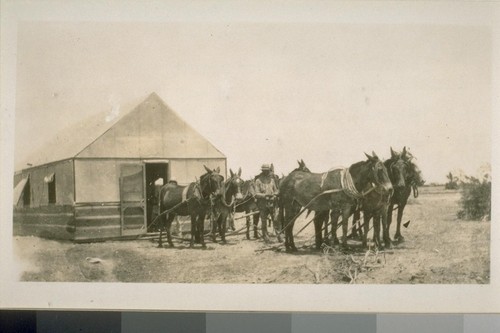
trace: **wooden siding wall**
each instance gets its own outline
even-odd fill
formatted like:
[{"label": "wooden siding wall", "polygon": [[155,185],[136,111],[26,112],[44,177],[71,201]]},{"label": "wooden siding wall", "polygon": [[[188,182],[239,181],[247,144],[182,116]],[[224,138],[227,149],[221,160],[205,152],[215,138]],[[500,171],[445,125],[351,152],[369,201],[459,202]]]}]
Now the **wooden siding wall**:
[{"label": "wooden siding wall", "polygon": [[56,191],[56,205],[72,205],[74,202],[73,166],[73,160],[67,160],[25,170],[14,176],[15,185],[23,178],[29,175],[31,194],[31,202],[30,207],[39,207],[48,206],[48,184],[44,182],[44,178],[52,173],[55,173]]},{"label": "wooden siding wall", "polygon": [[73,240],[75,232],[74,213],[72,205],[52,205],[46,206],[28,208],[22,207],[18,208],[14,208],[13,217],[13,234],[22,236],[31,235],[54,239]]},{"label": "wooden siding wall", "polygon": [[121,229],[120,208],[119,203],[96,204],[77,204],[75,207],[75,221],[76,229],[74,239],[78,241],[79,240],[115,238],[121,236]]}]

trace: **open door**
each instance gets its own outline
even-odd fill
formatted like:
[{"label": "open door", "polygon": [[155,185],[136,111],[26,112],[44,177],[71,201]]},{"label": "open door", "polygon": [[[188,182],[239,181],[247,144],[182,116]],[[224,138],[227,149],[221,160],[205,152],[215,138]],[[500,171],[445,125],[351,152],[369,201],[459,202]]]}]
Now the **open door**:
[{"label": "open door", "polygon": [[125,164],[121,165],[120,180],[121,233],[122,236],[138,235],[146,232],[145,196],[144,189],[144,164]]},{"label": "open door", "polygon": [[150,226],[152,222],[156,217],[159,213],[159,192],[161,187],[167,182],[168,176],[168,163],[156,161],[152,162],[146,161],[145,164],[146,193],[146,210],[147,214],[146,218],[148,227]]}]

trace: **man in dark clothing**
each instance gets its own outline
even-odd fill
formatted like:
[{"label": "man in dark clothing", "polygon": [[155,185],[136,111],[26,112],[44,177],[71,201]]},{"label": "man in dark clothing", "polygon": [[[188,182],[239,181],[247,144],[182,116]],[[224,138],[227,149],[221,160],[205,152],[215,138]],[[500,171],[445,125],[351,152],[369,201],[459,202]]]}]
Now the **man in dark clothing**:
[{"label": "man in dark clothing", "polygon": [[267,222],[268,216],[274,214],[274,206],[276,198],[278,194],[278,188],[273,177],[271,173],[271,166],[268,164],[263,164],[261,168],[261,174],[255,178],[255,196],[257,205],[260,212],[261,223],[262,229],[262,234],[265,241],[269,241],[267,227]]}]

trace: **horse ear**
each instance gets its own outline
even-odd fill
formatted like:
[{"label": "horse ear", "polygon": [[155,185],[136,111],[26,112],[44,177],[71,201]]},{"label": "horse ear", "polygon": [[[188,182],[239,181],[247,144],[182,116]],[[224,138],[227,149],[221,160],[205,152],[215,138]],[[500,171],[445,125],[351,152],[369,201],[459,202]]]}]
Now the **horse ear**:
[{"label": "horse ear", "polygon": [[216,173],[220,173],[220,167],[218,166],[216,170],[215,168],[215,171]]},{"label": "horse ear", "polygon": [[373,150],[372,152],[372,156],[377,159],[379,159],[379,158]]},{"label": "horse ear", "polygon": [[403,151],[401,155],[402,158],[405,159],[407,154],[406,147],[405,148],[404,146]]},{"label": "horse ear", "polygon": [[228,170],[230,171],[230,174],[231,178],[234,177],[234,173],[233,173],[232,169]]},{"label": "horse ear", "polygon": [[212,173],[212,169],[211,171],[206,165],[203,165],[205,169],[208,173]]},{"label": "horse ear", "polygon": [[304,163],[303,159],[301,159],[302,166],[306,167],[305,166],[305,161]]},{"label": "horse ear", "polygon": [[274,171],[274,166],[272,162],[270,168],[273,173]]},{"label": "horse ear", "polygon": [[392,147],[390,147],[391,155],[392,158],[395,158],[396,157],[396,153],[394,151]]},{"label": "horse ear", "polygon": [[238,176],[241,177],[242,170],[241,167],[239,167],[238,172]]},{"label": "horse ear", "polygon": [[366,153],[364,153],[365,155],[368,159],[368,160],[372,161],[371,160],[374,158]]}]

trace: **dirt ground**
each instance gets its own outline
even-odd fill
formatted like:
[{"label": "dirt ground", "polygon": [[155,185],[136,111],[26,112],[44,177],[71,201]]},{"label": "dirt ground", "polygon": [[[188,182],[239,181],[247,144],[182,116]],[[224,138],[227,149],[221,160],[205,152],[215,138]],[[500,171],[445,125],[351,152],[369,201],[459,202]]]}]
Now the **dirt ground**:
[{"label": "dirt ground", "polygon": [[[35,237],[14,237],[14,252],[19,261],[19,278],[24,281],[111,282],[165,282],[188,283],[303,283],[414,284],[418,283],[435,284],[484,284],[490,281],[490,222],[462,221],[456,218],[460,193],[455,191],[446,191],[440,187],[426,187],[420,189],[420,196],[410,202],[405,211],[403,222],[410,220],[410,225],[402,230],[407,241],[382,252],[368,251],[360,248],[360,242],[350,240],[348,252],[337,248],[325,248],[323,252],[314,251],[314,228],[312,224],[295,238],[299,253],[287,254],[275,239],[272,244],[266,244],[260,240],[246,240],[244,234],[228,236],[228,244],[207,242],[207,250],[197,245],[191,250],[188,243],[180,240],[175,241],[176,248],[157,248],[157,243],[150,239],[79,244],[42,239]],[[298,232],[307,222],[304,217],[296,223],[294,233]],[[245,225],[244,218],[236,221],[237,230]],[[391,238],[395,230],[394,222],[391,228]]]}]

